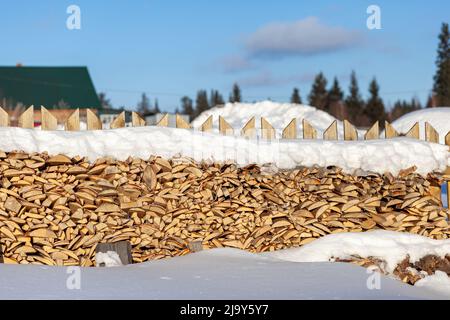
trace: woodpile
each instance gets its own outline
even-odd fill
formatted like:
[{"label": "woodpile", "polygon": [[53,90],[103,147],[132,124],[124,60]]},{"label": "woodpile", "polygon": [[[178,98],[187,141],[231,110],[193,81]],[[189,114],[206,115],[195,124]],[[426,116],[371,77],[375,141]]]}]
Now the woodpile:
[{"label": "woodpile", "polygon": [[412,168],[401,172],[397,178],[389,174],[381,175],[362,171],[353,175],[345,174],[338,168],[305,168],[269,173],[254,165],[241,168],[229,163],[196,163],[189,159],[164,159],[156,156],[146,160],[130,158],[123,162],[103,157],[90,164],[85,158],[60,155],[50,156],[45,153],[0,152],[0,245],[5,263],[93,266],[97,243],[131,242],[133,263],[187,254],[201,242],[203,248],[232,247],[255,252],[269,251],[302,245],[327,234],[342,232],[358,232],[378,228],[415,233],[437,239],[449,238],[448,210],[443,208],[436,190],[442,178],[438,175],[419,176]]}]

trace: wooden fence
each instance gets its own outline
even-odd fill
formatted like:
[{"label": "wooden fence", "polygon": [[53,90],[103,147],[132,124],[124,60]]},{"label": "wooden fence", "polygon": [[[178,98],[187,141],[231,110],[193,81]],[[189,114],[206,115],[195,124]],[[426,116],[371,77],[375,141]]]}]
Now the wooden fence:
[{"label": "wooden fence", "polygon": [[[344,119],[343,124],[343,137],[345,141],[359,140],[371,140],[380,138],[380,127],[378,121],[371,126],[360,139],[357,129],[348,121]],[[385,120],[385,128],[384,135],[386,139],[402,136],[418,139],[420,139],[420,132],[419,123],[417,122],[404,134],[398,133],[390,123]],[[41,130],[56,130],[58,125],[56,117],[48,110],[41,105]],[[32,105],[19,116],[18,122],[18,126],[24,128],[34,128],[34,107]],[[73,113],[68,117],[64,123],[64,129],[68,131],[76,131],[80,130],[80,113],[79,109],[75,109]],[[297,127],[297,119],[293,118],[290,122],[281,132],[282,139],[299,139],[299,134]],[[276,129],[263,117],[261,117],[260,137],[264,139],[276,139]],[[102,130],[102,124],[100,120],[92,110],[86,108],[86,118],[87,130]],[[240,131],[240,135],[246,137],[251,138],[256,136],[256,118],[252,117],[244,126]],[[318,135],[318,131],[305,119],[302,120],[303,134],[303,139],[317,139]],[[429,142],[439,143],[439,134],[431,124],[427,122],[425,124],[425,140]],[[336,119],[323,133],[323,140],[338,140],[338,128]],[[234,135],[234,129],[223,117],[219,116],[219,132],[224,135]],[[113,129],[125,127],[126,123],[125,118],[125,112],[121,112],[110,124],[110,128]],[[0,107],[0,127],[5,127],[10,125],[9,115],[4,109]],[[139,116],[137,112],[132,112],[132,127],[146,126],[145,120]],[[203,132],[208,132],[213,130],[213,117],[211,116],[197,129]],[[176,128],[193,129],[191,125],[185,121],[182,117],[176,114]],[[169,115],[165,114],[155,126],[167,127],[169,123]],[[448,132],[444,138],[445,144],[450,146],[450,132]],[[447,188],[448,202],[450,205],[450,182],[447,182]],[[450,176],[450,167],[447,167],[445,174]]]}]

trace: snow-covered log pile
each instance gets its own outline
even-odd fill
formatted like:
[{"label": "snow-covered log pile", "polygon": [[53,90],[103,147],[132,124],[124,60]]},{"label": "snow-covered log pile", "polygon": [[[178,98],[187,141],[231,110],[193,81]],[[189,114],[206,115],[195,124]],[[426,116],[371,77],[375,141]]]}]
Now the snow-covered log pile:
[{"label": "snow-covered log pile", "polygon": [[187,254],[192,241],[201,240],[204,248],[233,247],[255,252],[263,252],[299,246],[330,233],[357,232],[379,228],[414,233],[437,239],[450,239],[450,228],[447,221],[448,211],[442,207],[436,192],[440,177],[431,173],[425,177],[413,172],[414,168],[402,170],[397,177],[366,172],[350,175],[337,168],[306,167],[273,172],[268,168],[255,165],[240,167],[230,163],[198,163],[186,158],[170,159],[152,157],[148,160],[130,157],[121,161],[102,157],[91,163],[86,158],[61,155],[50,156],[45,153],[0,153],[0,242],[5,263],[35,263],[53,265],[94,265],[95,247],[101,242],[131,241],[133,262]]}]

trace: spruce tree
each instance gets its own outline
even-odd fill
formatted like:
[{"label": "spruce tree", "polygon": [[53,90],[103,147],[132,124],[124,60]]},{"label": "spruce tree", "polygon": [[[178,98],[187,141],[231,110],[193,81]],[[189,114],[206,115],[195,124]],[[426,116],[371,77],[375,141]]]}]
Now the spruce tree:
[{"label": "spruce tree", "polygon": [[359,92],[359,88],[355,72],[352,70],[351,76],[349,90],[350,95],[345,99],[345,104],[346,104],[349,116],[349,120],[356,125],[359,125],[358,121],[363,112],[364,106],[364,101],[361,96]]},{"label": "spruce tree", "polygon": [[436,65],[437,69],[436,73],[434,77],[434,85],[433,89],[436,96],[438,106],[450,106],[450,38],[449,27],[448,23],[443,23],[441,28],[441,32],[439,36],[439,44],[437,54]]},{"label": "spruce tree", "polygon": [[214,107],[218,105],[222,105],[225,103],[222,95],[220,94],[218,90],[211,90],[210,99],[210,106],[213,107]]},{"label": "spruce tree", "polygon": [[154,111],[156,113],[160,113],[159,105],[157,97],[155,100]]},{"label": "spruce tree", "polygon": [[196,102],[195,117],[196,117],[202,113],[210,108],[209,101],[208,103],[207,91],[205,90],[199,90],[197,93]]},{"label": "spruce tree", "polygon": [[386,118],[385,110],[383,101],[379,95],[379,86],[375,78],[370,82],[369,89],[370,96],[365,107],[364,111],[369,120],[373,123],[379,120],[380,126],[384,126],[384,121]]},{"label": "spruce tree", "polygon": [[111,109],[112,107],[112,105],[109,99],[106,98],[106,94],[102,92],[101,91],[98,95],[99,101],[100,101],[100,105],[102,109]]},{"label": "spruce tree", "polygon": [[145,93],[142,93],[141,99],[137,106],[137,111],[140,115],[144,115],[150,112],[150,101],[148,97],[147,97]]},{"label": "spruce tree", "polygon": [[229,102],[235,103],[240,102],[242,101],[241,92],[241,90],[238,84],[236,83],[234,83],[232,90],[232,92],[229,99]]},{"label": "spruce tree", "polygon": [[291,97],[290,102],[294,104],[302,104],[302,102],[299,90],[298,88],[294,88]]},{"label": "spruce tree", "polygon": [[181,99],[181,112],[184,114],[188,115],[190,119],[190,121],[192,120],[194,116],[194,112],[193,101],[187,96],[183,96]]},{"label": "spruce tree", "polygon": [[327,101],[328,93],[326,88],[327,84],[327,81],[325,77],[321,71],[317,76],[316,76],[309,95],[308,96],[308,100],[310,105],[322,110],[326,110],[325,109],[327,105]]},{"label": "spruce tree", "polygon": [[342,101],[344,95],[340,87],[337,77],[334,77],[333,84],[331,88],[328,93],[328,103],[330,104],[336,102]]}]

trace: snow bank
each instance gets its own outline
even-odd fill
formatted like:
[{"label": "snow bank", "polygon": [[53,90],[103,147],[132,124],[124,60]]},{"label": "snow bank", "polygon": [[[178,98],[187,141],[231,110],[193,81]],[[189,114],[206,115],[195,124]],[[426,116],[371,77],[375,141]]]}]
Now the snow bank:
[{"label": "snow bank", "polygon": [[[304,105],[285,103],[278,103],[270,101],[263,101],[254,103],[228,103],[223,106],[215,107],[200,114],[192,123],[194,128],[200,127],[209,116],[213,116],[214,132],[218,132],[218,119],[221,115],[234,129],[235,134],[239,134],[241,129],[252,117],[256,117],[256,128],[260,129],[260,117],[265,117],[276,130],[277,135],[280,136],[282,131],[290,122],[293,118],[297,119],[298,132],[302,132],[302,119],[305,119],[313,125],[318,131],[318,137],[321,138],[324,132],[332,123],[336,118],[325,112],[310,106]],[[338,131],[341,138],[343,137],[343,126],[341,121],[338,121]],[[261,133],[257,129],[257,134]]]},{"label": "snow bank", "polygon": [[41,152],[46,151],[50,154],[64,153],[70,156],[81,155],[93,160],[99,157],[108,156],[122,160],[131,156],[146,159],[151,155],[157,155],[168,158],[179,156],[190,157],[198,161],[205,160],[224,161],[231,160],[241,165],[252,163],[262,164],[273,163],[279,168],[286,169],[302,166],[338,166],[349,172],[359,169],[381,173],[389,171],[395,175],[400,170],[416,165],[420,174],[425,174],[434,170],[443,171],[447,167],[449,154],[447,146],[405,138],[382,140],[360,141],[288,140],[277,140],[271,141],[256,139],[247,139],[240,137],[221,136],[183,129],[152,127],[123,128],[119,129],[70,132],[62,131],[47,131],[17,128],[0,128],[0,150],[6,151],[21,150],[28,152]]},{"label": "snow bank", "polygon": [[408,113],[393,122],[392,124],[396,130],[400,133],[404,133],[408,132],[411,127],[417,122],[419,122],[421,139],[424,140],[425,138],[425,122],[429,122],[439,133],[440,143],[444,143],[445,136],[450,130],[450,107],[439,107],[437,108],[428,108]]},{"label": "snow bank", "polygon": [[0,299],[180,299],[187,300],[202,299],[319,299],[448,299],[450,295],[404,284],[400,281],[381,275],[379,288],[369,288],[368,280],[371,275],[365,269],[349,263],[331,263],[327,262],[305,263],[296,263],[249,253],[235,249],[224,248],[208,250],[184,256],[113,268],[53,267],[33,265],[16,265],[0,264],[0,289]]},{"label": "snow bank", "polygon": [[415,284],[416,287],[426,288],[427,289],[444,294],[450,297],[450,277],[447,276],[447,274],[441,271],[436,271],[435,274],[427,276],[417,281]]},{"label": "snow bank", "polygon": [[355,255],[364,258],[372,257],[381,259],[386,262],[385,270],[392,274],[397,265],[408,256],[410,257],[410,262],[414,263],[418,261],[423,257],[427,255],[435,255],[443,258],[447,255],[450,255],[450,239],[440,240],[436,240],[414,234],[382,230],[375,230],[361,233],[340,233],[327,235],[301,247],[266,253],[264,254],[272,257],[288,261],[301,262],[317,262],[332,261],[337,258],[348,259]]}]

